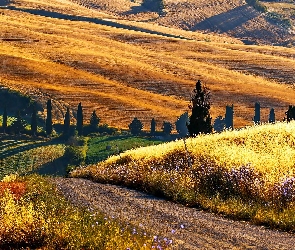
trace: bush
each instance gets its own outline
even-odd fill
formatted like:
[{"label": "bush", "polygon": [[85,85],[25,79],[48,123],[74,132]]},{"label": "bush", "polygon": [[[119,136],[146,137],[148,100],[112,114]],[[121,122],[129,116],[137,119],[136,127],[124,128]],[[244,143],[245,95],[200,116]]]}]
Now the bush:
[{"label": "bush", "polygon": [[139,135],[141,133],[143,126],[142,122],[137,118],[135,117],[131,123],[130,122],[129,127],[131,134],[135,135]]},{"label": "bush", "polygon": [[70,165],[74,165],[77,166],[81,164],[85,161],[86,155],[86,151],[83,146],[67,146],[65,149],[64,157],[67,159]]}]

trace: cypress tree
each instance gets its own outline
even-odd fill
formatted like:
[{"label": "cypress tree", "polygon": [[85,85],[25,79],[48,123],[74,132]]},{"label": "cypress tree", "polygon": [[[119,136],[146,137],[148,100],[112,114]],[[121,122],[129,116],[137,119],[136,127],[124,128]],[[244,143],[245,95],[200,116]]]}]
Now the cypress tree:
[{"label": "cypress tree", "polygon": [[37,131],[37,114],[36,105],[34,104],[32,112],[31,121],[31,131],[32,135],[36,135]]},{"label": "cypress tree", "polygon": [[151,130],[150,134],[153,135],[155,134],[156,130],[156,122],[154,118],[152,118],[151,123]]},{"label": "cypress tree", "polygon": [[70,125],[70,112],[68,107],[67,109],[64,120],[64,128],[63,132],[64,136],[68,136],[69,135]]},{"label": "cypress tree", "polygon": [[90,121],[90,126],[95,130],[96,130],[100,121],[100,119],[97,115],[95,110],[94,110],[91,116]]},{"label": "cypress tree", "polygon": [[51,100],[50,98],[47,102],[47,110],[46,125],[46,133],[47,135],[51,135],[52,131],[52,105]]},{"label": "cypress tree", "polygon": [[202,85],[200,80],[198,80],[196,84],[196,86],[193,92],[191,100],[191,104],[189,107],[192,111],[192,113],[189,119],[189,124],[187,125],[190,136],[195,136],[201,133],[211,133],[213,129],[213,128],[211,124],[212,117],[211,119],[209,111],[210,109],[210,93],[208,89]]},{"label": "cypress tree", "polygon": [[78,106],[77,113],[77,123],[76,128],[78,132],[78,134],[80,137],[83,133],[83,111],[81,103],[81,101]]},{"label": "cypress tree", "polygon": [[7,125],[7,110],[6,106],[4,107],[3,118],[2,125],[3,133],[6,133]]}]

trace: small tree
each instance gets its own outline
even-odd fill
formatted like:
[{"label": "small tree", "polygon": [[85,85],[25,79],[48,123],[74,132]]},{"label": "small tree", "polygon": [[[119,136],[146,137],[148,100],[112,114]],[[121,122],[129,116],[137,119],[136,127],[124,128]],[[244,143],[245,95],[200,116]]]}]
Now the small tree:
[{"label": "small tree", "polygon": [[20,133],[24,130],[26,125],[25,121],[21,118],[20,111],[18,111],[16,118],[16,120],[12,123],[11,127],[15,134],[19,134]]},{"label": "small tree", "polygon": [[37,113],[36,106],[34,103],[33,107],[31,119],[31,131],[32,135],[36,135],[37,131]]},{"label": "small tree", "polygon": [[169,122],[164,121],[163,124],[162,128],[165,135],[170,135],[173,127],[172,128],[172,124]]},{"label": "small tree", "polygon": [[211,133],[213,129],[213,128],[211,124],[212,117],[211,119],[209,111],[210,109],[210,93],[208,89],[202,85],[200,80],[198,80],[196,84],[196,86],[193,92],[191,100],[191,104],[189,107],[192,111],[192,113],[189,119],[189,124],[187,125],[190,136],[195,136],[201,133]]},{"label": "small tree", "polygon": [[95,130],[97,129],[100,121],[100,119],[97,115],[95,110],[94,110],[91,116],[90,121],[90,126]]},{"label": "small tree", "polygon": [[253,118],[254,124],[258,125],[259,123],[260,125],[260,103],[256,102],[255,105],[255,113]]},{"label": "small tree", "polygon": [[46,133],[47,135],[51,135],[52,133],[52,106],[51,100],[50,98],[47,102],[47,110],[46,125]]},{"label": "small tree", "polygon": [[64,118],[64,124],[63,135],[65,136],[69,136],[70,126],[70,112],[68,107]]},{"label": "small tree", "polygon": [[143,127],[143,125],[141,121],[135,117],[131,123],[130,122],[129,127],[131,134],[136,135],[140,134]]},{"label": "small tree", "polygon": [[183,113],[180,117],[179,117],[175,123],[176,129],[179,135],[182,137],[186,136],[188,133],[187,125],[189,121],[188,112]]},{"label": "small tree", "polygon": [[274,108],[271,108],[270,110],[269,117],[269,121],[268,119],[269,123],[275,123],[275,113]]},{"label": "small tree", "polygon": [[286,116],[284,119],[285,121],[286,119],[288,123],[289,122],[292,120],[295,120],[295,106],[291,105],[289,105],[289,107],[287,111],[285,112]]},{"label": "small tree", "polygon": [[78,132],[78,134],[80,137],[83,133],[83,111],[81,103],[81,101],[78,106],[77,113],[77,123],[76,128]]},{"label": "small tree", "polygon": [[152,118],[151,123],[151,130],[150,134],[153,135],[155,134],[156,130],[156,122],[154,118]]},{"label": "small tree", "polygon": [[3,133],[6,133],[7,125],[7,109],[5,105],[3,115],[2,125]]}]

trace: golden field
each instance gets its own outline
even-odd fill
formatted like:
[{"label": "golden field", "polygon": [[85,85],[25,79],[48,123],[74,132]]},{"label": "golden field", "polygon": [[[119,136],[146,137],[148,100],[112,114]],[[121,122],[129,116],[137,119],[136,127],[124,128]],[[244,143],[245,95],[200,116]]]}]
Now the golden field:
[{"label": "golden field", "polygon": [[294,147],[295,143],[295,122],[285,123],[269,124],[232,131],[226,131],[219,134],[203,135],[193,138],[152,146],[127,151],[117,156],[113,156],[102,162],[77,169],[71,172],[71,177],[86,178],[99,182],[115,184],[134,188],[178,202],[191,206],[196,206],[234,218],[249,220],[254,223],[294,231],[295,227],[294,215],[295,195],[295,177],[294,168],[295,151]]},{"label": "golden field", "polygon": [[[227,131],[220,133],[208,135],[199,135],[198,137],[175,141],[153,146],[144,147],[124,152],[119,155],[110,157],[106,161],[77,170],[73,175],[80,172],[85,173],[90,172],[92,176],[99,176],[100,169],[109,168],[111,172],[113,167],[133,167],[147,169],[157,168],[162,164],[163,168],[175,168],[184,169],[188,167],[195,169],[200,166],[208,164],[216,167],[221,167],[227,170],[237,169],[243,166],[248,166],[264,176],[266,183],[273,184],[279,182],[285,178],[293,177],[295,175],[294,168],[295,151],[294,147],[295,143],[295,122],[287,123],[283,122],[281,123],[260,125],[260,126],[247,127],[239,130]],[[185,148],[186,143],[187,151]]]},{"label": "golden field", "polygon": [[[14,1],[13,8],[1,7],[0,12],[0,85],[16,89],[31,96],[41,102],[44,106],[48,98],[52,98],[55,111],[54,115],[57,120],[61,120],[68,105],[75,112],[78,103],[82,102],[85,114],[85,119],[89,119],[91,113],[95,108],[103,123],[125,129],[134,117],[138,117],[145,125],[144,129],[149,129],[150,121],[154,116],[160,128],[163,121],[175,122],[178,116],[187,111],[191,93],[197,80],[201,79],[212,92],[212,107],[211,111],[213,119],[225,113],[225,106],[233,104],[235,113],[234,126],[239,127],[252,124],[254,113],[254,103],[259,100],[262,110],[262,121],[267,121],[269,109],[274,107],[277,119],[282,120],[289,105],[294,103],[295,92],[293,88],[295,63],[294,59],[295,49],[291,48],[264,46],[245,46],[239,40],[224,36],[179,30],[150,23],[113,19],[112,15],[65,0],[46,2],[39,0]],[[57,13],[64,14],[63,18],[50,18]],[[42,9],[46,11],[35,14],[35,9]],[[134,28],[143,28],[145,32],[135,31]],[[166,37],[166,35],[182,36],[180,38]],[[123,28],[114,28],[120,22]],[[162,36],[148,33],[161,32]],[[79,21],[79,17],[83,17],[85,21]],[[97,23],[105,21],[103,25]]]}]

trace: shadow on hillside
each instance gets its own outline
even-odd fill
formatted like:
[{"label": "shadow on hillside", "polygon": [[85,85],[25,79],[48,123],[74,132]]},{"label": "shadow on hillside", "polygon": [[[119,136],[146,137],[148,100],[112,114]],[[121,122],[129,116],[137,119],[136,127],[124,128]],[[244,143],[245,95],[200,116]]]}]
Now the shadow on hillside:
[{"label": "shadow on hillside", "polygon": [[0,6],[6,6],[10,4],[10,0],[1,0],[0,2]]},{"label": "shadow on hillside", "polygon": [[163,12],[163,9],[161,5],[161,1],[154,1],[144,0],[140,6],[134,6],[128,11],[123,14],[128,15],[143,13],[150,12],[155,12],[162,16]]},{"label": "shadow on hillside", "polygon": [[152,30],[141,28],[135,26],[122,24],[106,19],[101,19],[88,17],[72,15],[56,12],[44,10],[32,9],[18,8],[14,6],[7,6],[3,7],[0,7],[0,9],[6,9],[25,12],[30,14],[59,19],[61,19],[73,21],[82,21],[97,24],[108,26],[115,28],[125,29],[135,31],[167,37],[183,39],[191,40],[191,39],[166,33],[159,32]]},{"label": "shadow on hillside", "polygon": [[227,12],[210,17],[199,23],[194,26],[191,30],[195,31],[198,30],[209,30],[213,32],[222,33],[224,33],[234,29],[241,26],[245,23],[255,18],[261,14],[253,8],[248,5],[244,5],[239,7],[238,7]]},{"label": "shadow on hillside", "polygon": [[[0,152],[0,160],[17,154],[22,152],[36,148],[43,146],[55,145],[61,143],[56,140],[52,140],[50,141],[38,142],[27,145],[22,146],[23,142],[22,141],[16,142],[10,143],[9,147],[10,145],[11,147],[13,143],[14,148],[12,149],[7,150],[3,152]],[[19,146],[16,145],[19,144]]]},{"label": "shadow on hillside", "polygon": [[67,174],[67,170],[68,162],[64,157],[60,157],[51,162],[45,164],[41,166],[35,171],[34,172],[41,175],[60,176],[65,177]]}]

